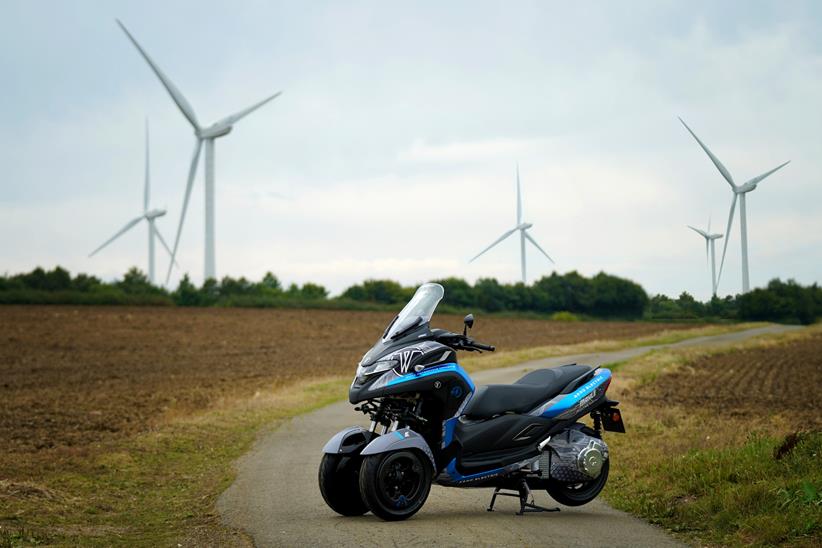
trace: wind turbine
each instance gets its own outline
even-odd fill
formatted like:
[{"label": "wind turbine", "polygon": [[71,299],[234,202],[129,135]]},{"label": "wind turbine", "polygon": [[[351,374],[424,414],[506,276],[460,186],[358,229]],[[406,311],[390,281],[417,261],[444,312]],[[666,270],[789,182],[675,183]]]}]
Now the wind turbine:
[{"label": "wind turbine", "polygon": [[[214,140],[230,133],[234,124],[281,94],[278,92],[249,107],[222,119],[206,127],[201,126],[191,105],[168,77],[159,68],[118,18],[116,21],[161,82],[183,115],[193,127],[196,140],[185,191],[181,214],[172,253],[172,259],[176,258],[179,242],[202,146],[205,141],[205,254],[204,279],[216,278],[215,235],[214,186]],[[172,265],[170,264],[166,280],[167,284],[170,278]]]},{"label": "wind turbine", "polygon": [[789,163],[788,161],[774,168],[739,185],[735,183],[729,171],[695,134],[680,117],[680,121],[694,138],[709,157],[718,170],[731,187],[733,194],[733,198],[731,203],[725,235],[725,239],[717,284],[721,278],[723,268],[737,201],[739,199],[740,209],[741,252],[742,258],[742,292],[746,294],[749,290],[749,275],[747,241],[746,194],[756,189],[759,183],[766,178]]},{"label": "wind turbine", "polygon": [[516,226],[505,233],[468,262],[472,262],[479,257],[510,236],[519,230],[520,234],[521,267],[522,277],[522,282],[526,284],[526,262],[525,241],[527,240],[532,244],[553,264],[553,260],[526,231],[534,225],[531,223],[522,222],[522,206],[520,186],[519,170],[517,165],[516,173],[517,181],[517,211]]},{"label": "wind turbine", "polygon": [[143,214],[137,217],[128,222],[122,229],[92,252],[89,257],[93,256],[105,247],[143,220],[147,221],[148,225],[148,273],[149,281],[154,284],[155,260],[155,244],[154,240],[155,236],[161,243],[168,253],[172,258],[172,264],[174,264],[173,254],[171,250],[155,225],[155,221],[157,218],[165,215],[167,211],[159,209],[149,209],[150,195],[150,168],[149,145],[149,133],[148,120],[146,120],[146,131],[145,144],[146,148],[145,159]]},{"label": "wind turbine", "polygon": [[715,240],[722,238],[724,234],[711,233],[711,221],[709,217],[707,229],[703,231],[690,225],[687,226],[705,239],[706,247],[706,261],[710,261],[712,289],[712,296],[716,296],[717,288],[717,284],[715,264]]}]

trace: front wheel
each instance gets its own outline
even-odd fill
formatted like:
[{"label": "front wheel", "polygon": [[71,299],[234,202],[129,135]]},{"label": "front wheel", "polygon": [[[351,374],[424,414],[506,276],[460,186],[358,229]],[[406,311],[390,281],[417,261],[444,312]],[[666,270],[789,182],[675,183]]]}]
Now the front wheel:
[{"label": "front wheel", "polygon": [[362,515],[368,512],[368,508],[360,496],[358,476],[359,472],[360,458],[356,456],[324,454],[319,469],[319,487],[324,500],[331,509],[344,516],[355,516]]},{"label": "front wheel", "polygon": [[412,516],[422,507],[429,493],[432,479],[432,470],[426,456],[417,451],[403,450],[367,456],[363,459],[359,477],[360,494],[372,513],[384,520],[393,521],[403,520]]},{"label": "front wheel", "polygon": [[610,458],[603,463],[600,475],[596,478],[586,482],[574,484],[563,483],[553,479],[550,480],[546,488],[547,493],[558,503],[568,506],[580,506],[588,503],[597,497],[606,484],[608,476]]}]

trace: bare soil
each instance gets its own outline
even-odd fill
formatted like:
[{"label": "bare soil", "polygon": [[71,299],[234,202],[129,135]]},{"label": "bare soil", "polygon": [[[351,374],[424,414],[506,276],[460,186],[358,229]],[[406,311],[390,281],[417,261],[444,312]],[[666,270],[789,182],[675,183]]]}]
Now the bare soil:
[{"label": "bare soil", "polygon": [[[33,469],[27,455],[49,460],[63,453],[81,454],[104,440],[148,430],[168,419],[212,408],[225,399],[252,397],[256,392],[282,388],[303,379],[352,374],[357,361],[379,336],[392,315],[379,312],[319,310],[196,309],[182,308],[26,306],[1,306],[0,311],[0,415],[0,478],[19,479],[14,472]],[[636,338],[665,330],[690,328],[694,325],[620,322],[588,322],[568,323],[508,318],[478,317],[474,337],[505,350],[552,344],[571,344],[595,340]],[[460,316],[439,315],[434,324],[454,330],[461,328]]]},{"label": "bare soil", "polygon": [[819,398],[822,390],[822,331],[808,337],[785,344],[739,350],[713,356],[704,356],[660,377],[654,382],[640,388],[634,398],[638,404],[662,405],[720,412],[727,416],[766,418],[776,413],[790,413],[804,429],[822,429]]}]

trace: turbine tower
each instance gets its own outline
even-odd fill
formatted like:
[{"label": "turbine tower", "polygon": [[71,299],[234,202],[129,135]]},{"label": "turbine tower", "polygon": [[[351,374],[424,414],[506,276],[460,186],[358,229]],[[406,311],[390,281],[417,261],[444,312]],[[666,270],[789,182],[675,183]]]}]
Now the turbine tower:
[{"label": "turbine tower", "polygon": [[695,134],[683,120],[679,118],[681,122],[709,157],[722,176],[730,184],[733,194],[733,198],[730,207],[721,262],[717,282],[717,286],[721,278],[737,201],[739,199],[740,211],[741,252],[742,262],[742,292],[746,293],[750,290],[749,281],[749,274],[747,240],[746,194],[756,189],[759,183],[766,178],[789,163],[788,161],[774,168],[739,185],[735,183],[729,171]]},{"label": "turbine tower", "polygon": [[522,283],[526,284],[526,239],[532,244],[552,263],[555,263],[552,259],[527,232],[534,224],[522,222],[522,206],[520,185],[519,170],[517,165],[516,171],[517,187],[517,203],[516,226],[505,233],[469,261],[472,262],[479,257],[510,236],[519,230],[520,236],[521,269],[522,275]]},{"label": "turbine tower", "polygon": [[715,264],[715,240],[722,238],[724,234],[711,233],[711,222],[709,217],[707,229],[703,231],[690,225],[687,226],[705,239],[706,247],[706,261],[710,262],[711,277],[712,296],[716,296],[717,290],[717,284]]},{"label": "turbine tower", "polygon": [[155,220],[160,217],[166,214],[166,210],[156,209],[149,209],[150,195],[150,168],[149,145],[149,132],[148,121],[146,118],[146,129],[145,144],[146,148],[145,159],[143,214],[129,221],[122,229],[92,252],[89,257],[93,256],[105,247],[143,220],[147,221],[148,225],[148,274],[149,280],[153,285],[155,276],[155,236],[161,243],[172,259],[172,266],[174,263],[173,253],[155,225]]},{"label": "turbine tower", "polygon": [[[281,94],[278,92],[249,107],[205,127],[201,126],[191,105],[168,77],[159,68],[118,18],[118,24],[161,82],[183,115],[193,127],[196,140],[185,191],[184,199],[171,258],[175,259],[197,168],[201,149],[205,141],[205,226],[204,279],[216,278],[214,190],[214,140],[230,133],[234,124]],[[172,265],[169,265],[166,282],[170,279]]]}]

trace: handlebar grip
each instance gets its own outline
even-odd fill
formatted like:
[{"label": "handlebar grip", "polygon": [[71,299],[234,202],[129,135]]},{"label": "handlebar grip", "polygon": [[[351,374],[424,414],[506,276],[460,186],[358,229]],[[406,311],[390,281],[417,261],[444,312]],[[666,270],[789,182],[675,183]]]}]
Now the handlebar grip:
[{"label": "handlebar grip", "polygon": [[481,350],[491,351],[491,352],[495,351],[495,346],[491,345],[487,345],[480,343],[473,342],[473,346]]}]

